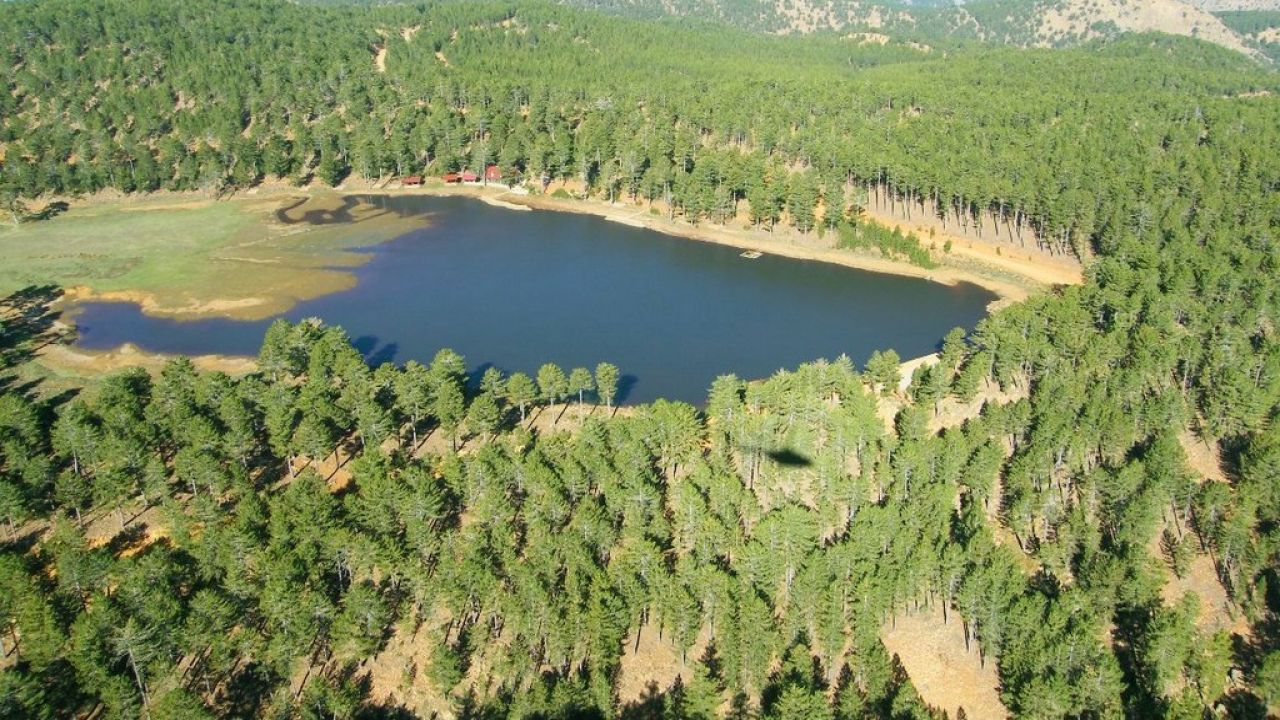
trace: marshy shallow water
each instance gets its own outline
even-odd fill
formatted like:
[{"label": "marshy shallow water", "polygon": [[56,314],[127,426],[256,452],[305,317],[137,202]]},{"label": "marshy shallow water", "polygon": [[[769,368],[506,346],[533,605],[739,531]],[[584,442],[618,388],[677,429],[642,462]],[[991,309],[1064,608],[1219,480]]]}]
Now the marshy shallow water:
[{"label": "marshy shallow water", "polygon": [[[547,211],[515,211],[460,197],[372,196],[361,199],[402,214],[429,214],[429,225],[367,249],[371,261],[353,270],[358,283],[351,289],[300,303],[282,316],[295,320],[314,316],[343,327],[370,362],[429,360],[441,346],[464,353],[472,368],[533,372],[546,361],[568,368],[609,360],[623,370],[622,402],[637,403],[663,397],[701,403],[713,378],[726,372],[753,379],[818,358],[847,354],[860,364],[876,349],[893,347],[904,359],[933,351],[952,326],[973,327],[995,296],[974,284],[951,286],[822,263],[771,256],[745,260],[738,249],[679,238],[586,215]],[[109,349],[129,342],[149,351],[186,354],[255,355],[269,321],[247,322],[219,318],[185,321],[147,316],[133,303],[90,302],[82,305],[76,317],[80,348]]]}]

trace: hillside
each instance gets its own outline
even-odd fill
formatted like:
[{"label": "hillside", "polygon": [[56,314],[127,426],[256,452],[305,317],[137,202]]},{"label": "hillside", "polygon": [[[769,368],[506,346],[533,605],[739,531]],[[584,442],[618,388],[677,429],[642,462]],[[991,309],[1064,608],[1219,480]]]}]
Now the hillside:
[{"label": "hillside", "polygon": [[769,0],[741,2],[722,0],[566,0],[569,4],[642,17],[679,16],[722,22],[757,31],[785,34],[858,29],[880,31],[934,45],[968,41],[990,42],[1025,47],[1059,47],[1124,33],[1158,32],[1197,38],[1255,57],[1262,57],[1251,42],[1205,9],[1185,0],[981,0],[958,5],[938,2],[890,3],[855,0]]},{"label": "hillside", "polygon": [[1275,11],[1280,10],[1280,0],[1185,0],[1190,4],[1209,12],[1234,11]]},{"label": "hillside", "polygon": [[1271,58],[1273,62],[1280,61],[1280,10],[1232,10],[1215,12],[1216,17],[1238,34],[1251,46]]},{"label": "hillside", "polygon": [[1194,37],[1250,55],[1255,54],[1243,38],[1211,14],[1180,0],[1070,0],[1066,2],[1046,3],[1040,16],[1034,45],[1053,45],[1111,35],[1117,29],[1122,32],[1156,32]]}]

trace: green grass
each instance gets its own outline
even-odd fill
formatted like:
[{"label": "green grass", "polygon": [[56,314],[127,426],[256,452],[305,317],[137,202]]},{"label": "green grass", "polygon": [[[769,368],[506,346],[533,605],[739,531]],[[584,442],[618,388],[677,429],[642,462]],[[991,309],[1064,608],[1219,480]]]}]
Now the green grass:
[{"label": "green grass", "polygon": [[[348,287],[351,275],[335,269],[361,264],[363,256],[347,250],[390,238],[406,230],[413,220],[372,212],[358,213],[359,222],[319,226],[283,225],[275,221],[274,211],[286,198],[223,201],[192,207],[160,202],[117,203],[72,210],[53,219],[0,229],[0,294],[31,285],[87,286],[97,293],[137,293],[150,295],[159,308],[182,315],[182,309],[219,301],[259,301],[249,310],[235,310],[233,314],[246,317],[273,314],[301,299]],[[341,200],[336,194],[310,198],[303,210],[323,208]]]},{"label": "green grass", "polygon": [[114,206],[74,211],[53,219],[0,230],[0,292],[9,292],[31,284],[87,285],[101,291],[150,288],[157,289],[179,286],[203,275],[202,270],[211,254],[254,223],[256,219],[239,204],[221,203],[194,209],[130,211]]}]

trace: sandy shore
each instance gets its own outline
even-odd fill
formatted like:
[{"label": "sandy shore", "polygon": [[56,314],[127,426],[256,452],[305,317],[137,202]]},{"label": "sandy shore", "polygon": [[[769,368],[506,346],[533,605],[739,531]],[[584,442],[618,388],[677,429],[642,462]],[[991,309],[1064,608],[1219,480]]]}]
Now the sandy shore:
[{"label": "sandy shore", "polygon": [[[453,185],[367,190],[371,193],[476,197],[495,205],[589,214],[632,227],[642,227],[666,234],[797,259],[829,263],[881,273],[920,278],[948,285],[966,282],[981,286],[998,296],[987,310],[992,311],[1058,285],[1080,284],[1084,275],[1079,264],[1071,261],[1051,259],[967,239],[935,233],[928,241],[940,245],[951,239],[951,253],[941,256],[939,268],[924,268],[874,253],[837,248],[813,234],[803,235],[786,229],[777,232],[712,224],[696,225],[650,213],[646,207],[623,203],[559,198],[513,192],[501,186]],[[876,221],[894,227],[899,224],[872,217]]]},{"label": "sandy shore", "polygon": [[981,241],[940,230],[922,223],[906,222],[868,208],[863,215],[884,226],[907,233],[914,233],[926,243],[938,246],[951,242],[950,259],[972,261],[996,271],[1005,272],[1045,285],[1074,285],[1083,283],[1083,269],[1080,263],[1072,258],[1053,256],[1038,251]]},{"label": "sandy shore", "polygon": [[931,366],[937,363],[940,357],[938,353],[932,353],[926,355],[906,360],[900,363],[899,369],[900,377],[898,390],[903,393],[909,388],[915,372],[918,368],[925,366]]},{"label": "sandy shore", "polygon": [[[96,376],[132,367],[142,367],[153,373],[158,372],[175,356],[141,350],[133,344],[127,343],[114,350],[106,351],[85,350],[57,343],[44,346],[37,354],[37,361],[61,375],[84,377]],[[254,372],[257,368],[256,359],[248,357],[215,355],[191,356],[192,363],[200,370],[224,372],[234,377]]]},{"label": "sandy shore", "polygon": [[229,299],[216,299],[176,306],[161,305],[154,294],[143,291],[134,290],[98,292],[89,287],[81,285],[66,288],[62,300],[72,304],[86,301],[127,302],[139,305],[145,314],[161,317],[172,317],[176,319],[191,318],[201,318],[215,315],[248,320],[262,319],[253,315],[254,309],[269,305],[270,299],[257,297]]}]

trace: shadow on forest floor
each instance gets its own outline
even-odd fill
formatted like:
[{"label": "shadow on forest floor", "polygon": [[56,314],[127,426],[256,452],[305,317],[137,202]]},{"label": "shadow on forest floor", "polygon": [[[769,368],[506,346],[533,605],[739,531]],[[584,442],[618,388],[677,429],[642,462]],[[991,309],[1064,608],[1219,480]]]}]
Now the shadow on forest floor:
[{"label": "shadow on forest floor", "polygon": [[69,203],[62,201],[53,201],[44,206],[41,210],[27,213],[23,218],[24,222],[42,221],[51,219],[68,211],[70,207]]},{"label": "shadow on forest floor", "polygon": [[68,332],[55,322],[61,317],[61,312],[53,310],[52,305],[64,295],[62,288],[55,285],[32,285],[0,299],[0,367],[11,368],[28,362],[42,347],[66,339]]},{"label": "shadow on forest floor", "polygon": [[805,455],[791,448],[784,448],[780,449],[766,451],[765,454],[770,460],[784,467],[808,467],[812,465],[812,460]]}]

